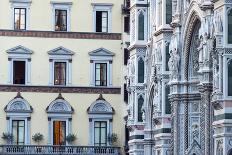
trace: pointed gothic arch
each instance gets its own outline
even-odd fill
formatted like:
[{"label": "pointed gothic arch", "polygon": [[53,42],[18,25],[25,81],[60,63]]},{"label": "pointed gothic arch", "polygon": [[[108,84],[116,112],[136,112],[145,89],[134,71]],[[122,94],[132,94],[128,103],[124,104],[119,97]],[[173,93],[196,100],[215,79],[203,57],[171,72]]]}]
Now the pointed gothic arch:
[{"label": "pointed gothic arch", "polygon": [[184,45],[185,45],[183,50],[184,52],[183,57],[184,55],[184,78],[185,80],[189,80],[189,63],[191,47],[192,39],[194,34],[193,34],[196,27],[195,28],[196,24],[202,23],[201,22],[199,15],[194,11],[193,11],[190,18],[189,23],[189,25],[187,27],[184,42],[185,40]]}]

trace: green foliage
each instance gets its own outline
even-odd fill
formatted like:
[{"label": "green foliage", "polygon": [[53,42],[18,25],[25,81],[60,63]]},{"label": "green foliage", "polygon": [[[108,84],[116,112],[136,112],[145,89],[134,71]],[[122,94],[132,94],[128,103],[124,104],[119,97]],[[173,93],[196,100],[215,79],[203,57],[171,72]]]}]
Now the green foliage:
[{"label": "green foliage", "polygon": [[117,143],[118,137],[116,133],[111,133],[113,134],[108,134],[108,142],[111,144],[113,144]]},{"label": "green foliage", "polygon": [[11,143],[13,140],[13,134],[4,132],[3,131],[2,136],[1,138],[6,141],[8,142],[6,143]]},{"label": "green foliage", "polygon": [[44,138],[44,137],[41,133],[37,133],[32,136],[32,140],[38,143],[38,145],[40,141],[41,142]]},{"label": "green foliage", "polygon": [[75,134],[70,133],[70,135],[69,133],[66,137],[66,141],[70,144],[72,144],[77,138]]}]

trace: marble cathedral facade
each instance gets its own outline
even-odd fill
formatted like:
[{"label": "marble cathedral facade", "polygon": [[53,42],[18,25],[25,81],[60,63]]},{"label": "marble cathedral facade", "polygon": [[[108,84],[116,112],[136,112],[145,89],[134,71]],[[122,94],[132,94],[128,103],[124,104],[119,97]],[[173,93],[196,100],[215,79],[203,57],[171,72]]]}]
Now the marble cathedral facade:
[{"label": "marble cathedral facade", "polygon": [[127,124],[130,133],[129,148],[129,154],[134,155],[232,155],[232,0],[130,0],[130,47],[129,45],[130,56],[127,67],[127,89],[129,95]]}]

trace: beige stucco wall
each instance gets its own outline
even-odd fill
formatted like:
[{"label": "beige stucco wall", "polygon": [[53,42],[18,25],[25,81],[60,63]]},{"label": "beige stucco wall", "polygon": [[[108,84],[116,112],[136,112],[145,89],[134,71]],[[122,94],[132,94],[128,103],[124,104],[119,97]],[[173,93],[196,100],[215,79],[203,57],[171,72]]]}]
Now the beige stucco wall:
[{"label": "beige stucco wall", "polygon": [[[89,1],[83,0],[84,1],[78,0],[54,0],[56,2],[71,2],[73,3],[71,9],[71,31],[84,32],[93,32],[93,7],[90,3],[111,3],[113,4],[112,11],[112,32],[117,33],[121,33],[122,26],[121,21],[121,4],[123,4],[123,0],[110,0],[112,1],[104,0],[93,0]],[[53,19],[52,12],[52,6],[50,2],[53,0],[33,0],[32,1],[30,9],[29,21],[30,25],[30,30],[38,30],[49,31],[53,30],[52,17]],[[11,29],[11,27],[13,20],[12,14],[11,3],[7,0],[1,0],[0,3],[0,29]]]},{"label": "beige stucco wall", "polygon": [[[89,133],[89,122],[87,110],[90,105],[98,98],[98,94],[64,94],[63,92],[62,96],[70,103],[74,110],[72,117],[72,132],[77,135],[77,139],[76,144],[79,145],[88,145]],[[33,112],[31,115],[31,136],[38,132],[42,133],[45,137],[43,144],[47,144],[48,134],[48,117],[46,111],[47,106],[59,95],[56,93],[20,93],[29,103],[33,108]],[[124,123],[123,119],[124,111],[121,109],[125,109],[121,103],[120,94],[114,95],[103,94],[103,96],[111,105],[115,109],[115,113],[113,116],[113,132],[118,134],[118,144],[122,147],[124,143]],[[7,131],[6,112],[5,114],[4,108],[9,102],[11,100],[15,97],[17,93],[15,92],[10,93],[6,92],[0,92],[0,123],[1,121],[0,129],[0,133]],[[3,143],[1,138],[0,142]],[[32,144],[34,142],[31,140]]]},{"label": "beige stucco wall", "polygon": [[0,37],[0,44],[1,42],[0,51],[0,83],[6,84],[8,77],[8,55],[5,51],[16,46],[21,45],[32,50],[34,52],[31,56],[31,85],[49,85],[49,56],[47,51],[54,49],[60,46],[64,47],[75,52],[72,58],[72,86],[90,86],[90,57],[88,53],[92,51],[101,47],[105,48],[116,54],[113,58],[113,64],[112,71],[113,83],[112,81],[113,86],[121,86],[122,64],[123,56],[122,58],[121,40],[108,40],[86,39],[72,39],[56,38],[58,39],[52,38],[40,38],[18,37]]}]

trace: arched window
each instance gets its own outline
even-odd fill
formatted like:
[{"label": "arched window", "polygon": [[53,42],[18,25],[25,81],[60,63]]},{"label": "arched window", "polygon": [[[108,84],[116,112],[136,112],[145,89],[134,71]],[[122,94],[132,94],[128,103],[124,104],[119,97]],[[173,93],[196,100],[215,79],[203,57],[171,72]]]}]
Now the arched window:
[{"label": "arched window", "polygon": [[138,17],[138,40],[144,40],[144,27],[145,29],[144,24],[144,15],[141,11]]},{"label": "arched window", "polygon": [[144,83],[144,61],[141,57],[138,62],[138,83]]},{"label": "arched window", "polygon": [[232,44],[232,10],[231,8],[228,14],[228,44]]},{"label": "arched window", "polygon": [[232,61],[231,59],[228,63],[228,96],[232,96]]},{"label": "arched window", "polygon": [[48,129],[49,127],[48,135],[49,135],[48,139],[48,143],[54,145],[65,145],[66,143],[66,137],[70,132],[71,134],[71,128],[72,114],[74,111],[70,104],[63,98],[61,94],[59,94],[59,95],[55,100],[50,103],[46,110],[48,115]]},{"label": "arched window", "polygon": [[8,103],[6,107],[5,106],[5,110],[7,118],[7,132],[12,134],[13,136],[13,141],[9,143],[12,143],[16,145],[25,145],[30,144],[30,124],[31,114],[33,111],[33,109],[26,100],[22,97],[20,93],[18,93],[16,97]]},{"label": "arched window", "polygon": [[107,141],[107,136],[109,139],[112,134],[113,128],[113,118],[114,110],[112,106],[103,98],[102,94],[100,94],[97,100],[93,102],[87,110],[89,117],[89,141],[90,139],[89,143],[90,145],[99,146],[107,146],[112,145],[112,142],[108,139]]},{"label": "arched window", "polygon": [[138,99],[138,122],[142,122],[143,121],[142,116],[142,109],[144,101],[143,97],[140,95]]}]

